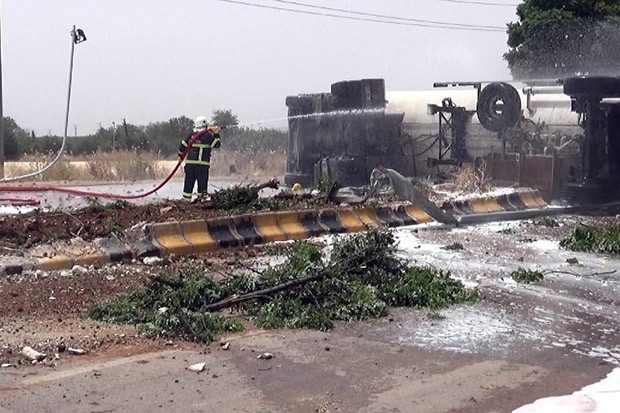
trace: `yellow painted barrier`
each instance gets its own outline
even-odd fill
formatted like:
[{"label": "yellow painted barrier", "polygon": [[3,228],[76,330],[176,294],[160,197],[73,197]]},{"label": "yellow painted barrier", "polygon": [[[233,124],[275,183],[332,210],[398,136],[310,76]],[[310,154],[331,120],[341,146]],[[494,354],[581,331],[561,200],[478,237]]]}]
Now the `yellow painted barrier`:
[{"label": "yellow painted barrier", "polygon": [[181,225],[177,222],[172,222],[168,223],[162,223],[153,225],[151,229],[154,240],[164,248],[168,254],[188,254],[192,252],[192,245],[185,239],[181,230]]}]

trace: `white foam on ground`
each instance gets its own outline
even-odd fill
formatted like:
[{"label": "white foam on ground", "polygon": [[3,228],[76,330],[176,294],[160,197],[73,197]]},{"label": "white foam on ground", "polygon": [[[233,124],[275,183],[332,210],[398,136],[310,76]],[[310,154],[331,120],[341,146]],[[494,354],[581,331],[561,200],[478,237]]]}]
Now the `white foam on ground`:
[{"label": "white foam on ground", "polygon": [[23,214],[31,212],[37,209],[39,207],[29,206],[16,206],[4,205],[0,205],[0,215],[19,214]]},{"label": "white foam on ground", "polygon": [[602,380],[600,382],[589,385],[570,395],[544,398],[514,410],[513,413],[615,413],[620,411],[620,368],[616,368]]},{"label": "white foam on ground", "polygon": [[559,250],[559,243],[558,241],[546,240],[538,240],[530,243],[529,242],[529,246],[540,250],[545,251]]},{"label": "white foam on ground", "polygon": [[472,199],[488,197],[494,197],[511,194],[517,192],[515,188],[509,187],[505,187],[503,188],[497,188],[493,190],[486,192],[477,192],[469,193],[451,192],[438,190],[434,191],[443,196],[445,201],[462,201]]},{"label": "white foam on ground", "polygon": [[412,344],[424,347],[452,351],[462,353],[477,353],[491,350],[505,352],[516,342],[528,341],[541,342],[545,339],[541,332],[505,313],[487,309],[477,306],[461,305],[445,309],[440,312],[446,318],[439,320],[418,321],[402,325],[402,331],[397,339],[400,344]]}]

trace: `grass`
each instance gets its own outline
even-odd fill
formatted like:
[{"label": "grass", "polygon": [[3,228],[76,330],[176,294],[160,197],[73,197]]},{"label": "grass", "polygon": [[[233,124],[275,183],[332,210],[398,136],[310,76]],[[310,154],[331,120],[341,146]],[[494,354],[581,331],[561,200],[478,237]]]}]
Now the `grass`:
[{"label": "grass", "polygon": [[426,308],[433,312],[455,303],[478,300],[478,290],[465,289],[461,282],[450,277],[450,273],[430,267],[411,266],[397,256],[394,237],[386,230],[373,230],[337,240],[328,260],[318,247],[305,241],[297,241],[284,251],[286,259],[282,264],[269,268],[260,274],[238,274],[217,283],[198,273],[181,273],[174,277],[166,276],[167,284],[150,281],[140,290],[91,307],[87,313],[87,317],[108,322],[137,324],[141,333],[153,336],[176,337],[196,341],[210,341],[223,332],[240,330],[241,324],[238,320],[205,311],[205,306],[233,295],[240,295],[279,285],[292,280],[320,275],[319,279],[268,295],[259,300],[248,301],[237,306],[241,315],[254,321],[259,328],[305,328],[329,330],[335,321],[356,321],[373,319],[387,315],[389,306],[400,306]]},{"label": "grass", "polygon": [[620,225],[614,224],[609,225],[602,228],[591,227],[580,223],[575,229],[571,235],[560,242],[560,246],[572,251],[583,252],[605,253],[610,254],[620,254]]},{"label": "grass", "polygon": [[522,268],[518,268],[520,269],[514,271],[510,274],[513,279],[518,283],[529,284],[539,284],[543,282],[544,276],[542,272],[534,270],[527,270]]},{"label": "grass", "polygon": [[[176,159],[166,160],[155,153],[136,150],[118,150],[110,152],[101,151],[86,157],[73,157],[65,154],[57,163],[44,173],[28,180],[32,181],[128,181],[162,179],[166,177],[176,165]],[[286,154],[281,152],[261,151],[249,153],[217,150],[213,152],[211,173],[211,177],[224,177],[228,176],[243,177],[267,176],[274,177],[283,175],[286,170]],[[40,170],[49,164],[53,159],[54,155],[44,155],[34,156],[30,155],[22,158],[17,162],[6,162],[5,167],[5,173],[7,177],[17,176]],[[177,177],[182,177],[183,171],[177,171]]]}]

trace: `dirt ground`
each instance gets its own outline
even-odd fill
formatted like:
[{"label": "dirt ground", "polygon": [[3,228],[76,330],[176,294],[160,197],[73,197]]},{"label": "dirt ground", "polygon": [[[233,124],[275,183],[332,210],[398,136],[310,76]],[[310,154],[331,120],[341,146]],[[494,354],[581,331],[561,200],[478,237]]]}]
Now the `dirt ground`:
[{"label": "dirt ground", "polygon": [[[81,315],[90,304],[139,287],[146,277],[193,267],[217,279],[249,266],[270,265],[270,247],[256,247],[168,259],[155,267],[136,262],[91,269],[85,274],[66,272],[29,272],[0,279],[0,362],[7,367],[0,368],[0,412],[52,411],[56,412],[187,411],[231,412],[507,412],[543,396],[568,394],[600,379],[620,364],[620,327],[616,319],[620,308],[620,261],[610,256],[562,251],[556,244],[580,222],[596,225],[618,221],[617,217],[557,217],[558,227],[544,227],[530,220],[448,229],[441,226],[408,227],[395,230],[402,255],[417,263],[451,270],[452,276],[478,288],[485,299],[478,303],[452,307],[433,317],[424,309],[392,309],[390,316],[375,322],[339,324],[329,333],[305,330],[257,331],[247,319],[247,331],[220,338],[232,344],[226,352],[219,342],[207,345],[143,338],[130,326],[117,326],[82,319]],[[518,268],[538,269],[546,273],[543,285],[516,285],[507,274]],[[19,353],[25,344],[49,355],[43,362],[34,365]],[[206,370],[198,374],[188,370],[190,364],[206,362]],[[257,360],[257,355],[267,351],[275,355],[271,360]],[[458,241],[465,249],[457,251],[442,248]],[[86,355],[72,355],[69,347],[87,350]]]},{"label": "dirt ground", "polygon": [[[73,238],[79,237],[84,241],[88,242],[100,237],[105,237],[113,233],[121,233],[135,225],[150,222],[164,222],[172,220],[187,220],[204,219],[221,215],[228,215],[228,211],[214,209],[211,202],[201,202],[191,203],[181,200],[165,200],[160,202],[140,204],[135,204],[122,201],[109,203],[105,205],[96,204],[73,210],[58,210],[46,212],[36,211],[23,214],[0,215],[0,253],[18,249],[25,249],[48,242],[69,240]],[[293,208],[300,207],[302,197],[287,193],[276,194],[275,199],[285,199]],[[252,208],[247,211],[252,212]]]}]

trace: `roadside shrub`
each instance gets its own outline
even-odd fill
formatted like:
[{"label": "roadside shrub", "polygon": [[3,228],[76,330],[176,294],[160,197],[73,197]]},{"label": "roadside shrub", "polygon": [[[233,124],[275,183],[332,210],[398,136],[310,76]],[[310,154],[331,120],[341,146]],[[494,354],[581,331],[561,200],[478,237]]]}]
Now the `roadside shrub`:
[{"label": "roadside shrub", "polygon": [[465,289],[461,282],[450,277],[450,273],[430,267],[413,267],[398,257],[394,236],[388,230],[371,230],[336,240],[328,260],[318,247],[306,241],[297,241],[286,249],[284,263],[269,268],[256,277],[246,274],[235,275],[217,283],[200,274],[182,273],[175,277],[163,277],[147,282],[143,289],[91,307],[85,316],[95,319],[119,323],[134,323],[142,334],[175,337],[196,341],[211,341],[219,332],[238,331],[242,328],[240,321],[209,312],[209,305],[231,297],[255,292],[253,299],[235,305],[240,314],[253,319],[259,328],[309,328],[323,330],[332,329],[334,321],[355,321],[373,319],[387,315],[389,306],[409,306],[436,310],[452,304],[479,299],[478,291]]},{"label": "roadside shrub", "polygon": [[568,238],[563,239],[560,243],[560,246],[572,251],[616,254],[620,254],[620,225],[613,224],[602,228],[595,228],[583,224],[579,224]]}]

